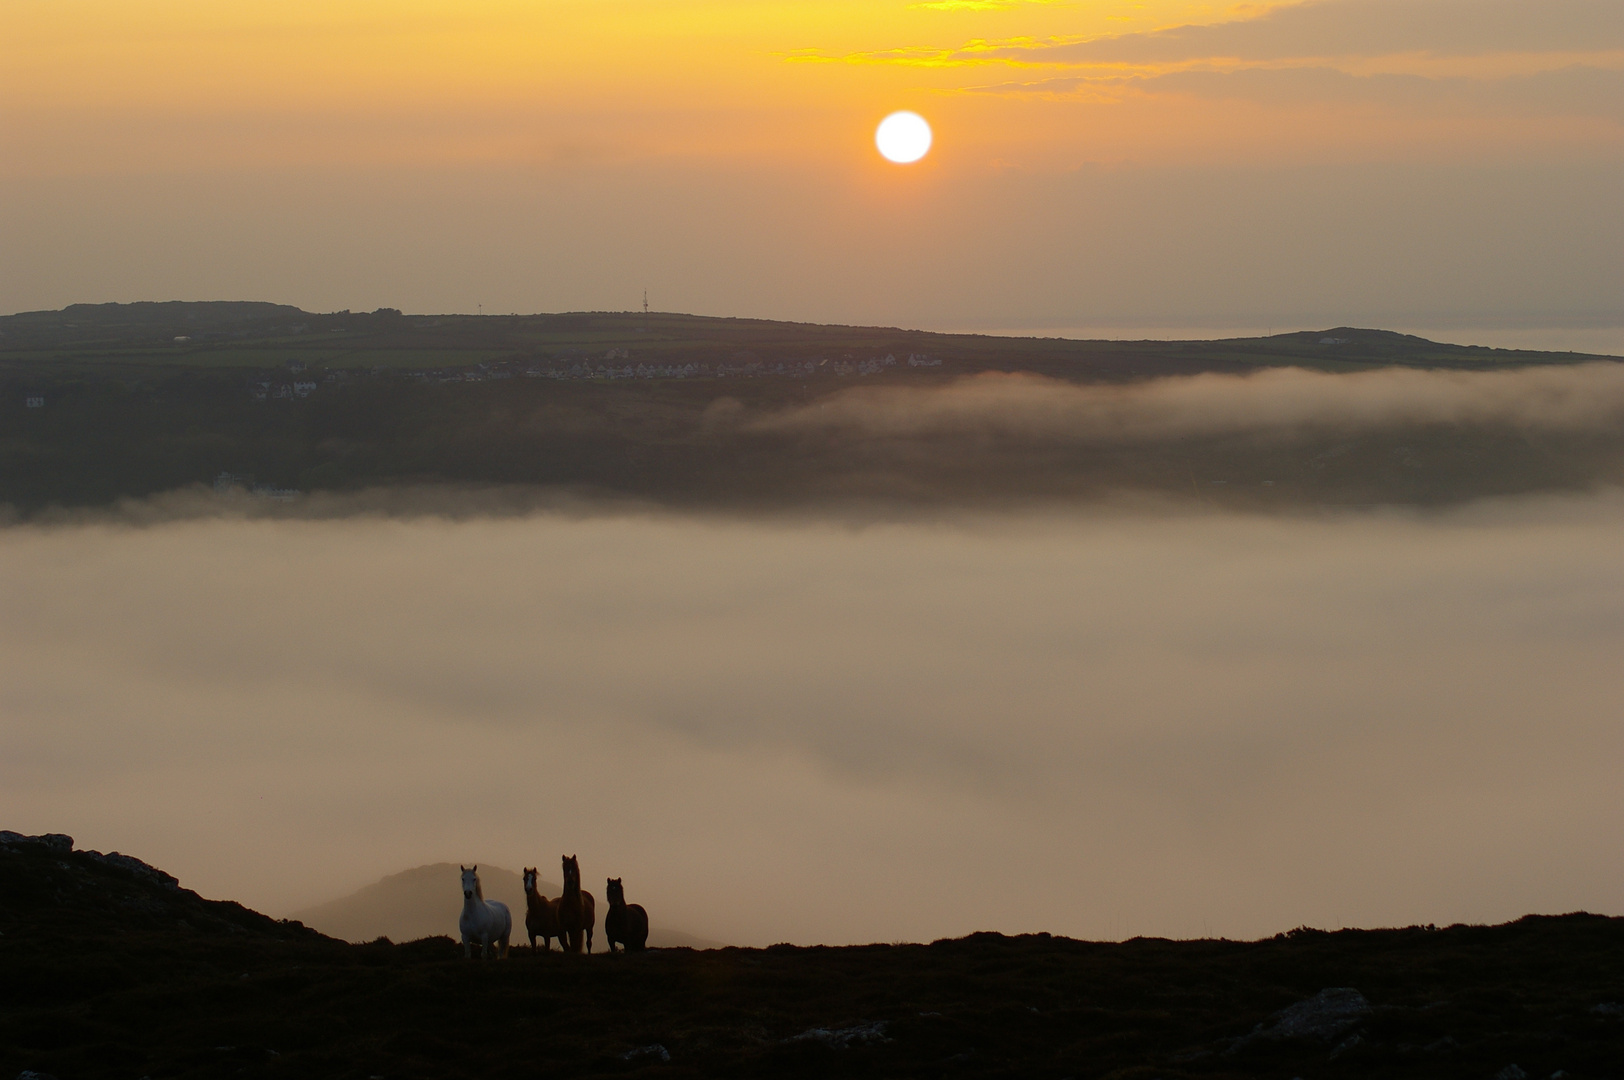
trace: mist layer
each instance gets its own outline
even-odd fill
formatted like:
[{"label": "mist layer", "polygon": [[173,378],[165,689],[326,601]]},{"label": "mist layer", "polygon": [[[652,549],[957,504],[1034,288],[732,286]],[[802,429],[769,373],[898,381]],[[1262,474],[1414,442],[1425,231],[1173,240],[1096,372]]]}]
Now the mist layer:
[{"label": "mist layer", "polygon": [[1423,425],[1489,425],[1536,431],[1614,431],[1624,419],[1624,363],[1607,362],[1498,371],[1450,371],[1389,368],[1342,375],[1283,367],[1245,375],[1209,374],[1154,379],[1127,385],[1078,384],[1026,373],[987,373],[932,387],[863,387],[842,392],[825,401],[755,421],[755,430],[804,432],[834,430],[879,437],[934,437],[965,434],[1067,441],[1149,443],[1168,439],[1243,434],[1288,435],[1317,430],[1354,432]]},{"label": "mist layer", "polygon": [[1256,936],[1294,927],[1500,920],[1532,911],[1615,910],[1624,871],[1604,857],[1624,820],[1617,660],[1624,642],[1623,500],[1608,496],[1473,506],[1446,514],[1270,517],[1173,510],[860,525],[609,513],[485,519],[181,520],[135,528],[104,524],[0,529],[0,826],[72,832],[83,846],[131,851],[177,874],[187,886],[281,914],[411,866],[439,860],[552,867],[561,853],[579,853],[589,887],[616,875],[657,920],[738,944],[926,939],[990,928],[1116,938],[1135,934]]}]

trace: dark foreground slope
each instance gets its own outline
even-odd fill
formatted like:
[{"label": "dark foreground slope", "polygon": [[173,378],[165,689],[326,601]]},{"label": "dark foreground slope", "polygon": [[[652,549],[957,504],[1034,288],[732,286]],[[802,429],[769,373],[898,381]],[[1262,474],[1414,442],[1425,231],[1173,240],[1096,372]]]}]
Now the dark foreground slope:
[{"label": "dark foreground slope", "polygon": [[448,939],[349,946],[230,905],[204,901],[137,865],[33,842],[0,842],[0,1077],[34,1069],[61,1077],[532,1077],[642,1074],[647,1076],[1102,1077],[1610,1077],[1624,1069],[1624,921],[1585,915],[1524,919],[1507,926],[1324,933],[1302,930],[1261,942],[1135,940],[1120,944],[984,934],[926,945],[657,951],[634,956],[515,956],[502,963],[466,962]]}]

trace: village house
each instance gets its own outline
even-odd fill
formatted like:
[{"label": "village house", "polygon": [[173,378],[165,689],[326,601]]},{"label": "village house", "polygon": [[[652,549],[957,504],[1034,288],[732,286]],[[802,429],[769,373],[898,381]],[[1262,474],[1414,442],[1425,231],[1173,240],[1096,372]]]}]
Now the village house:
[{"label": "village house", "polygon": [[250,474],[235,474],[225,471],[221,471],[213,482],[214,493],[218,496],[228,496],[252,486],[254,477]]}]

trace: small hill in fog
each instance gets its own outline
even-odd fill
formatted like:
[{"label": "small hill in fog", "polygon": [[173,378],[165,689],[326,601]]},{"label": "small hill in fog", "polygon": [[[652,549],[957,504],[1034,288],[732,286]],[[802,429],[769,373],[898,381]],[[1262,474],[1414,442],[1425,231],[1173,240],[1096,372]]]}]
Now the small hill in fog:
[{"label": "small hill in fog", "polygon": [[[330,936],[360,943],[384,937],[400,943],[438,935],[458,936],[458,918],[462,907],[459,865],[439,862],[407,870],[386,877],[347,896],[298,911],[288,916]],[[506,903],[514,915],[513,943],[529,942],[523,927],[525,904],[522,881],[518,872],[482,863],[479,872],[485,898]],[[657,912],[653,915],[648,945],[658,948],[688,947],[701,949],[723,947],[721,943],[659,926]],[[542,879],[538,887],[542,894],[553,899],[563,891],[559,884]],[[599,933],[595,941],[602,943],[601,928],[608,901],[596,890]]]},{"label": "small hill in fog", "polygon": [[[390,875],[347,896],[292,913],[290,917],[331,936],[352,941],[371,941],[383,935],[395,941],[407,941],[439,935],[457,936],[461,908],[460,869],[457,864],[441,863],[421,866]],[[486,899],[505,902],[515,915],[516,929],[521,929],[525,904],[521,876],[510,870],[480,863],[479,872]],[[560,885],[544,881],[538,886],[544,895],[551,897],[561,893]]]}]

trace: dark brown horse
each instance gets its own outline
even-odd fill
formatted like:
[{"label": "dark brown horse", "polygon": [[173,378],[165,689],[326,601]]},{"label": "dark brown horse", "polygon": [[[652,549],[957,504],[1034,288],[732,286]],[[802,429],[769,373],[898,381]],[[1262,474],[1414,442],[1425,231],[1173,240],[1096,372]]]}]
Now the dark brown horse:
[{"label": "dark brown horse", "polygon": [[621,879],[607,879],[606,890],[609,907],[604,922],[606,940],[612,952],[616,951],[616,942],[620,943],[624,951],[643,951],[646,947],[649,925],[646,910],[640,905],[626,903]]},{"label": "dark brown horse", "polygon": [[562,857],[563,892],[557,903],[560,939],[566,951],[581,953],[584,932],[586,953],[591,953],[593,932],[595,924],[595,902],[592,894],[582,891],[578,859],[574,855]]},{"label": "dark brown horse", "polygon": [[539,936],[542,951],[550,951],[550,938],[558,938],[561,949],[565,947],[565,940],[559,928],[558,913],[558,900],[549,900],[538,892],[538,868],[524,868],[523,878],[527,907],[525,923],[532,950],[536,951],[536,943]]}]

